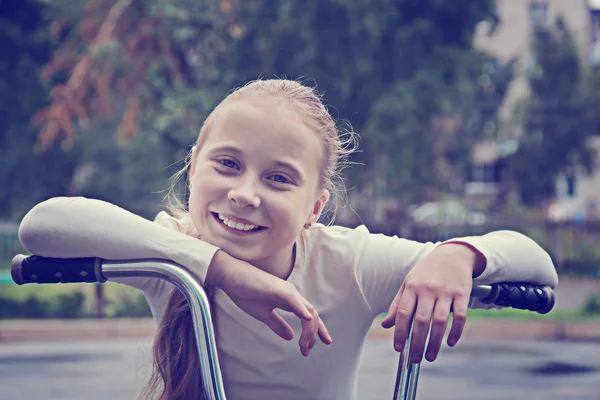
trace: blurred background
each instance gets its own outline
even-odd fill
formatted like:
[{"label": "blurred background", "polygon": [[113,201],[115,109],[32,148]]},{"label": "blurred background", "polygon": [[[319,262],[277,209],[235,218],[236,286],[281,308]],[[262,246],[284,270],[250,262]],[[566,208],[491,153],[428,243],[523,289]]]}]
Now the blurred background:
[{"label": "blurred background", "polygon": [[[209,111],[234,87],[260,77],[300,79],[324,93],[324,100],[342,130],[350,128],[360,134],[360,151],[352,155],[353,166],[346,170],[348,202],[336,222],[348,226],[367,225],[371,230],[422,241],[434,241],[508,228],[528,234],[551,254],[562,278],[557,307],[549,316],[558,338],[579,335],[568,328],[578,321],[595,322],[596,335],[600,338],[600,149],[600,0],[246,0],[0,0],[0,320],[149,317],[148,307],[140,293],[113,285],[16,287],[9,278],[10,259],[22,250],[17,235],[19,220],[37,203],[53,196],[83,196],[104,199],[150,219],[162,208],[169,177],[183,166],[182,162]],[[0,338],[14,338],[5,320]],[[503,318],[534,318],[507,310]]]}]

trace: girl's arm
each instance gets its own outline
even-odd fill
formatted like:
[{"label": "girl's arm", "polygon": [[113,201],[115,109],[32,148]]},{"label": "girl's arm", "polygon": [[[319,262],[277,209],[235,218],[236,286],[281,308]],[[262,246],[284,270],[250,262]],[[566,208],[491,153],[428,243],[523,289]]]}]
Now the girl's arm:
[{"label": "girl's arm", "polygon": [[[48,200],[37,205],[24,217],[19,228],[19,236],[22,243],[32,253],[40,256],[62,258],[97,257],[109,260],[125,260],[151,258],[168,259],[186,267],[204,284],[209,284],[220,288],[243,310],[267,325],[280,336],[288,340],[293,339],[293,330],[274,310],[279,308],[292,312],[305,321],[312,321],[304,324],[305,330],[315,333],[303,336],[309,340],[301,345],[301,349],[306,349],[317,335],[325,342],[331,342],[326,329],[311,304],[306,301],[291,284],[262,271],[243,261],[234,258],[208,243],[145,219],[107,202],[79,197],[75,198],[58,197]],[[153,278],[123,279],[126,284],[142,289],[151,302],[156,319],[160,319],[170,291],[164,284]]]},{"label": "girl's arm", "polygon": [[557,274],[549,255],[531,239],[519,233],[510,231],[497,231],[478,237],[458,238],[442,243],[430,243],[424,244],[372,234],[366,241],[358,268],[357,278],[367,301],[375,312],[383,311],[383,307],[390,304],[387,317],[382,321],[382,325],[388,328],[395,325],[394,344],[397,351],[401,351],[407,336],[410,323],[414,316],[413,345],[411,355],[412,362],[420,362],[428,334],[430,334],[426,357],[430,362],[435,359],[441,345],[451,308],[453,312],[453,322],[447,343],[452,346],[458,341],[464,327],[471,288],[475,284],[502,282],[527,282],[556,287],[558,280]]},{"label": "girl's arm", "polygon": [[[558,282],[558,277],[550,256],[536,243],[526,236],[516,232],[507,230],[492,232],[484,235],[451,239],[445,242],[424,243],[378,234],[369,234],[363,226],[361,233],[357,232],[352,240],[352,246],[359,252],[359,259],[355,266],[357,279],[366,300],[375,315],[386,311],[410,271],[432,252],[450,251],[454,246],[449,246],[450,243],[458,243],[478,254],[477,260],[481,263],[479,274],[471,275],[473,285],[501,282],[528,282],[555,287]],[[442,260],[457,259],[457,257],[446,256]],[[450,265],[450,262],[439,262],[443,265]]]},{"label": "girl's arm", "polygon": [[70,198],[59,197],[48,200],[37,205],[23,218],[19,228],[19,237],[24,246],[33,253],[40,256],[64,258],[97,257],[109,260],[154,258],[169,259],[187,267],[205,284],[207,272],[212,259],[218,248],[207,243],[152,222],[107,202],[79,197]]}]

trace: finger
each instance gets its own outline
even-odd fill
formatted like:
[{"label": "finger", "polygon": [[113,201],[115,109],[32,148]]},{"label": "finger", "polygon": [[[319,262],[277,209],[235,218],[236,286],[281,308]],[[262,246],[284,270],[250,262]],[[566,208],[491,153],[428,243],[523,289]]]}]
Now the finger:
[{"label": "finger", "polygon": [[462,334],[466,322],[468,305],[469,301],[469,296],[464,296],[459,298],[455,298],[452,305],[453,313],[452,326],[450,332],[448,336],[447,344],[451,347],[455,346]]},{"label": "finger", "polygon": [[310,343],[312,339],[314,332],[314,325],[316,325],[316,322],[314,318],[310,321],[304,320],[302,322],[302,332],[298,343],[300,347],[300,350],[303,356],[308,356],[310,349]]},{"label": "finger", "polygon": [[435,305],[431,325],[431,329],[425,357],[428,361],[432,362],[436,359],[440,349],[447,326],[452,299],[450,298],[439,298]]},{"label": "finger", "polygon": [[272,310],[268,317],[260,319],[264,323],[279,336],[288,341],[293,339],[294,335],[294,331],[286,321],[274,310]]},{"label": "finger", "polygon": [[394,326],[396,318],[396,311],[404,290],[404,283],[400,288],[393,301],[389,308],[388,312],[385,318],[381,322],[381,326],[386,329]]},{"label": "finger", "polygon": [[318,333],[319,337],[323,343],[328,344],[328,345],[332,343],[332,339],[322,319],[319,319],[318,329]]},{"label": "finger", "polygon": [[319,317],[319,315],[315,309],[315,312],[313,316],[313,322],[314,320],[313,327],[313,333],[311,336],[309,346],[309,350],[312,349],[315,344],[319,338],[319,324],[321,321],[321,317]]},{"label": "finger", "polygon": [[286,292],[278,292],[277,296],[279,300],[278,307],[284,309],[284,310],[293,312],[297,317],[306,320],[311,320],[314,307],[307,302],[294,288],[294,291]]},{"label": "finger", "polygon": [[313,315],[313,320],[310,322],[313,322],[312,326],[313,330],[311,336],[310,334],[309,340],[307,344],[308,353],[309,353],[316,343],[318,339],[318,335],[320,318],[317,312],[315,311]]},{"label": "finger", "polygon": [[421,295],[417,301],[417,308],[414,315],[413,322],[413,326],[410,355],[410,361],[414,363],[420,363],[422,359],[429,330],[435,302],[435,298],[430,295]]},{"label": "finger", "polygon": [[394,346],[395,350],[399,352],[403,350],[408,334],[416,304],[416,296],[414,292],[405,290],[402,295],[395,313]]}]

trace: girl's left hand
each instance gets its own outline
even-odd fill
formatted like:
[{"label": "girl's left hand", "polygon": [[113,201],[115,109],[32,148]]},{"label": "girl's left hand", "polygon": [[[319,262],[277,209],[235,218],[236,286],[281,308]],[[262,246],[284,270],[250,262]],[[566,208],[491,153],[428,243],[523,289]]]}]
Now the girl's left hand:
[{"label": "girl's left hand", "polygon": [[453,312],[452,326],[446,343],[452,347],[457,343],[463,332],[472,286],[472,279],[485,269],[486,259],[480,252],[468,245],[460,243],[446,243],[439,246],[424,258],[408,273],[385,318],[380,324],[385,328],[390,328],[395,325],[394,338],[394,348],[399,352],[403,351],[413,319],[413,328],[410,361],[414,363],[421,362],[430,326],[431,330],[425,358],[430,362],[436,360],[447,326],[450,312]]}]

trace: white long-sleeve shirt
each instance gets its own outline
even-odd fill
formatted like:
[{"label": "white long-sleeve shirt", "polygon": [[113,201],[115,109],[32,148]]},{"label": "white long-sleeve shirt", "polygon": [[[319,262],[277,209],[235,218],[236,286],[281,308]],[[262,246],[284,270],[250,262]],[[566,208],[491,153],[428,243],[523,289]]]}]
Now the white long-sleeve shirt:
[{"label": "white long-sleeve shirt", "polygon": [[[355,229],[317,225],[301,232],[296,242],[296,260],[288,280],[318,311],[333,339],[332,345],[317,344],[307,359],[301,355],[296,342],[286,342],[274,334],[267,326],[246,314],[233,303],[224,292],[217,290],[214,297],[217,327],[217,341],[227,397],[234,400],[275,399],[329,399],[351,400],[356,398],[356,384],[360,354],[369,329],[375,316],[386,311],[405,277],[414,265],[439,244],[423,243],[371,233],[363,226]],[[23,219],[20,229],[21,242],[34,254],[52,257],[100,257],[106,259],[167,258],[189,267],[202,281],[217,248],[178,232],[180,224],[165,213],[159,213],[155,224],[108,203],[82,198],[56,198],[38,205]],[[508,281],[528,282],[556,286],[558,277],[548,254],[529,238],[512,231],[500,231],[481,236],[454,239],[471,245],[486,257],[486,270],[474,280],[474,284]],[[156,319],[161,320],[170,291],[163,283],[155,279],[130,278],[117,280],[138,288],[145,293]],[[301,331],[300,321],[290,313],[280,312],[298,335]]]}]

